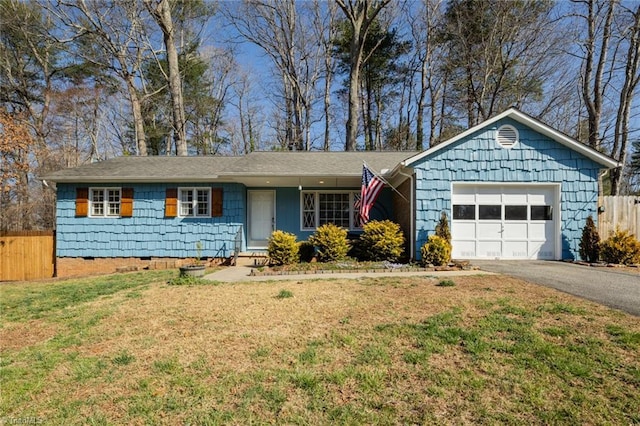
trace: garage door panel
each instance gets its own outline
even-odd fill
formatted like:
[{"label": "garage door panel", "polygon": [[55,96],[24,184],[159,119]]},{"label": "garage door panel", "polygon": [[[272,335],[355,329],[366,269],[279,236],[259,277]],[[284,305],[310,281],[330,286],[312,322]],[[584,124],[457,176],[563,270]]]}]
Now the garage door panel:
[{"label": "garage door panel", "polygon": [[477,235],[478,239],[501,239],[502,223],[500,222],[480,222],[477,229],[478,230]]},{"label": "garage door panel", "polygon": [[530,193],[529,196],[529,203],[533,205],[549,205],[553,204],[553,194],[545,193]]},{"label": "garage door panel", "polygon": [[552,229],[549,229],[551,224],[549,223],[537,223],[533,222],[535,223],[530,223],[529,228],[529,239],[540,241],[541,240],[546,240],[547,236]]},{"label": "garage door panel", "polygon": [[503,239],[522,239],[526,240],[528,237],[528,226],[526,222],[514,222],[516,223],[505,222],[504,225]]},{"label": "garage door panel", "polygon": [[510,204],[512,205],[527,204],[527,194],[504,194],[503,199],[503,203],[508,205]]},{"label": "garage door panel", "polygon": [[540,241],[538,242],[534,241],[530,241],[529,246],[529,258],[536,259],[545,259],[550,260],[554,258],[554,252],[553,243],[546,241]]},{"label": "garage door panel", "polygon": [[524,241],[505,241],[503,244],[503,253],[502,257],[509,258],[528,258],[528,243],[525,239]]},{"label": "garage door panel", "polygon": [[462,240],[470,238],[475,240],[476,230],[476,222],[460,222],[456,223],[456,227],[452,230],[452,239],[458,239]]},{"label": "garage door panel", "polygon": [[468,241],[462,240],[458,240],[453,247],[453,251],[452,256],[454,258],[472,258],[476,257],[476,244],[475,240]]},{"label": "garage door panel", "polygon": [[500,193],[494,194],[488,193],[490,194],[477,194],[476,199],[478,204],[501,204],[502,200],[502,196]]},{"label": "garage door panel", "polygon": [[501,257],[502,255],[502,241],[479,241],[478,244],[478,257],[492,258]]},{"label": "garage door panel", "polygon": [[470,193],[466,194],[455,194],[452,198],[453,204],[475,204],[475,200],[476,196],[475,193]]}]

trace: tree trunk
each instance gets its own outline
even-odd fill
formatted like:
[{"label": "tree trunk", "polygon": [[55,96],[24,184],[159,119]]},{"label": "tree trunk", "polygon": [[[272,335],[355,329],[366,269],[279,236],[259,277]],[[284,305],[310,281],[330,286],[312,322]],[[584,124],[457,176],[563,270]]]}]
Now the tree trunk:
[{"label": "tree trunk", "polygon": [[347,18],[351,26],[352,32],[352,38],[350,42],[350,59],[348,117],[346,125],[346,134],[345,151],[355,151],[357,146],[358,117],[359,99],[360,73],[363,62],[363,52],[368,30],[380,12],[391,0],[384,0],[374,1],[366,0],[335,0]]},{"label": "tree trunk", "polygon": [[634,93],[640,80],[640,74],[637,72],[640,64],[640,7],[639,5],[634,14],[634,22],[630,29],[629,46],[626,59],[624,79],[623,85],[620,94],[618,110],[616,120],[612,156],[619,161],[620,167],[612,172],[611,177],[611,191],[612,195],[617,195],[620,193],[623,175],[626,165],[629,130],[629,123],[631,115],[631,109],[634,98]]},{"label": "tree trunk", "polygon": [[147,0],[146,4],[163,33],[163,39],[166,50],[168,66],[169,82],[169,89],[172,101],[173,133],[177,155],[182,156],[187,156],[187,145],[185,127],[185,117],[181,78],[180,74],[177,49],[175,45],[175,31],[172,19],[171,10],[171,6],[168,0],[160,0],[154,9]]},{"label": "tree trunk", "polygon": [[[603,33],[601,43],[599,56],[597,59],[596,72],[594,77],[593,72],[595,62],[596,38],[597,31],[596,23],[599,18],[595,12],[596,0],[589,0],[588,5],[588,13],[587,17],[588,35],[585,48],[586,50],[585,67],[582,85],[582,95],[587,111],[588,117],[587,121],[589,130],[588,145],[595,149],[599,149],[601,144],[600,135],[600,124],[602,113],[603,93],[603,73],[607,58],[608,47],[611,34],[611,26],[616,0],[609,0],[609,6],[603,28]],[[592,78],[593,80],[593,93],[591,88]]]},{"label": "tree trunk", "polygon": [[[360,60],[352,61],[349,78],[348,111],[348,117],[346,125],[346,138],[345,151],[356,151],[356,145],[358,125],[359,101],[359,93],[358,95],[360,76]],[[353,54],[354,46],[352,46],[352,58]]]},{"label": "tree trunk", "polygon": [[133,116],[134,131],[137,151],[137,155],[142,156],[147,156],[147,149],[145,132],[141,106],[141,101],[134,83],[134,77],[130,74],[126,79],[127,86],[129,97],[131,103]]}]

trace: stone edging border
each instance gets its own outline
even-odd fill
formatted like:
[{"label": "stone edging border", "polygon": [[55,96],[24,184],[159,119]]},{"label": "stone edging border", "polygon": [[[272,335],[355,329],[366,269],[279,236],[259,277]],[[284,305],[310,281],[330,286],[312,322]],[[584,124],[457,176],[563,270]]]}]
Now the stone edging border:
[{"label": "stone edging border", "polygon": [[298,271],[294,270],[290,271],[259,271],[256,269],[252,269],[249,276],[266,276],[301,275],[305,275],[328,274],[326,275],[345,273],[378,273],[401,272],[424,272],[447,271],[474,270],[478,270],[480,269],[474,266],[460,268],[450,267],[396,268],[385,268],[363,269],[322,269]]}]

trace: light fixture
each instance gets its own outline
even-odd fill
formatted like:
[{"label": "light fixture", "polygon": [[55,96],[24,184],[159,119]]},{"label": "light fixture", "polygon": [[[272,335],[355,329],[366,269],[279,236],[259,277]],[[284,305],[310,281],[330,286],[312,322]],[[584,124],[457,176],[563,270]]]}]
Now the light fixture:
[{"label": "light fixture", "polygon": [[302,189],[302,185],[299,185],[298,188],[300,192]]},{"label": "light fixture", "polygon": [[320,179],[319,184],[324,184],[324,182],[325,181],[321,180]]}]

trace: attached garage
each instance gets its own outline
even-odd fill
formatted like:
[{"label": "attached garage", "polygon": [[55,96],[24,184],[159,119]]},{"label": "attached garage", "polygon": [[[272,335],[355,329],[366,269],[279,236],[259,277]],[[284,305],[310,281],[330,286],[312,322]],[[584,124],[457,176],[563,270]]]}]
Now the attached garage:
[{"label": "attached garage", "polygon": [[453,257],[463,259],[497,258],[502,259],[556,259],[559,245],[559,185],[530,185],[454,183],[452,190],[452,205],[451,218]]},{"label": "attached garage", "polygon": [[448,216],[452,237],[452,257],[456,259],[578,259],[581,233],[588,215],[597,218],[598,200],[598,177],[602,171],[618,165],[615,161],[572,138],[515,109],[510,109],[456,136],[402,162],[397,174],[402,177],[411,175],[414,194],[412,214],[414,218],[413,239],[413,254],[419,258],[421,248],[434,233],[442,213]]}]

